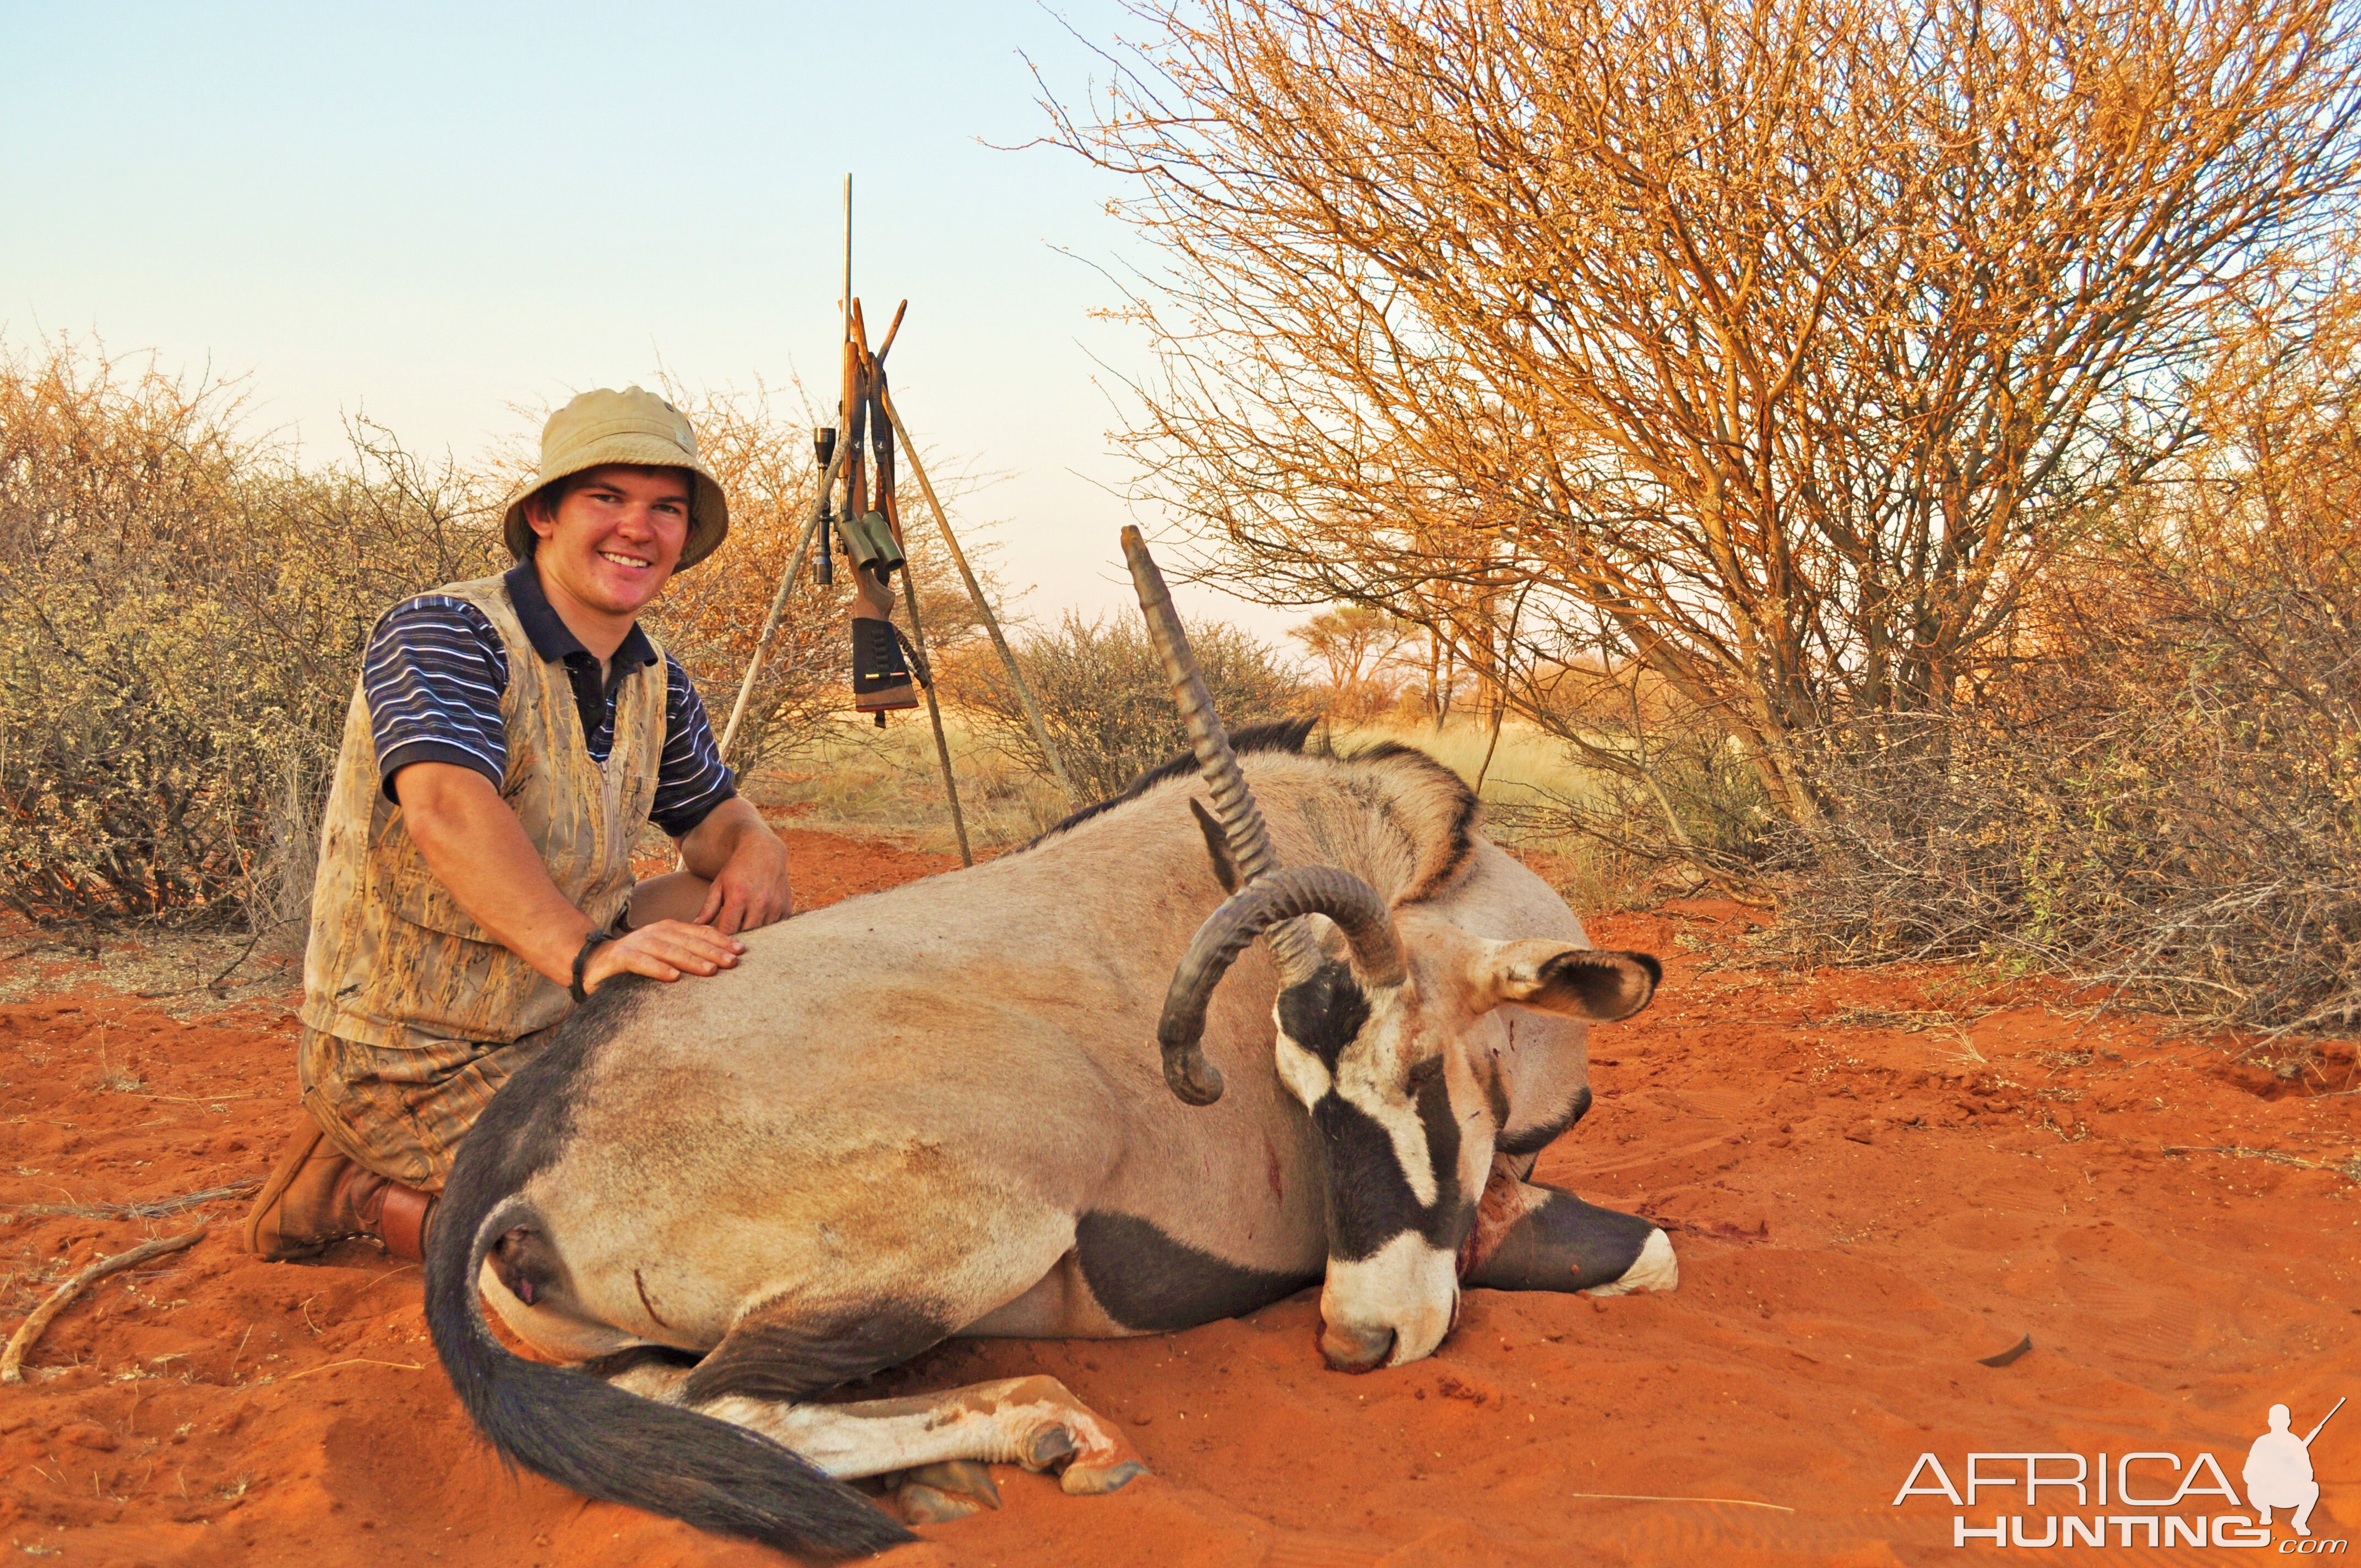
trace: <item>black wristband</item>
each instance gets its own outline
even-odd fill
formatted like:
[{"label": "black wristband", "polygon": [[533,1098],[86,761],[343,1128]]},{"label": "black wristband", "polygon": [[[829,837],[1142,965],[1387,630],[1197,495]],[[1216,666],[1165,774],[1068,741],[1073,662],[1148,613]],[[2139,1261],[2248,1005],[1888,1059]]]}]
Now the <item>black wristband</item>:
[{"label": "black wristband", "polygon": [[573,963],[569,994],[577,1004],[587,1002],[588,994],[585,987],[585,977],[588,962],[598,948],[617,938],[615,933],[609,929],[598,929],[588,935]]}]

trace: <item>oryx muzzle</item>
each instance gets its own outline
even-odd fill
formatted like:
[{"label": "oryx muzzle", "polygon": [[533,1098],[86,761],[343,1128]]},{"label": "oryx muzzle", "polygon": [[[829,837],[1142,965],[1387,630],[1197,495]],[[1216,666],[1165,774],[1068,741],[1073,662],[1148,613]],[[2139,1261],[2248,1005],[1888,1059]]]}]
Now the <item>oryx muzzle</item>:
[{"label": "oryx muzzle", "polygon": [[1159,1036],[1167,1080],[1175,1094],[1192,1104],[1210,1103],[1223,1093],[1222,1074],[1203,1058],[1200,1046],[1210,997],[1237,956],[1257,938],[1278,923],[1305,915],[1320,914],[1336,922],[1352,948],[1354,965],[1367,984],[1383,987],[1400,985],[1407,974],[1402,951],[1386,901],[1367,883],[1350,873],[1325,866],[1280,869],[1238,891],[1203,923],[1172,977],[1159,1023]]}]

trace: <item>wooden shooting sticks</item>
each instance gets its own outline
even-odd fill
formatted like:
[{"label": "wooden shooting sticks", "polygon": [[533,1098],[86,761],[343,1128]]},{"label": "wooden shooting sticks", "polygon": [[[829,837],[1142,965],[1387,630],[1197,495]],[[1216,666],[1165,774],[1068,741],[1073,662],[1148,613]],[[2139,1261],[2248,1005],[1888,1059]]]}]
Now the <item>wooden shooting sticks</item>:
[{"label": "wooden shooting sticks", "polygon": [[[949,522],[948,517],[887,391],[884,365],[907,309],[906,299],[897,309],[883,342],[872,353],[859,301],[851,294],[851,175],[844,186],[843,389],[837,426],[816,431],[816,453],[823,469],[813,508],[769,606],[719,743],[726,760],[791,592],[817,535],[820,540],[819,581],[832,582],[832,533],[844,543],[858,590],[854,614],[856,703],[883,727],[886,708],[914,707],[906,684],[863,673],[863,667],[900,666],[892,620],[891,576],[898,569],[910,630],[902,650],[928,708],[950,816],[964,865],[973,863],[926,645],[895,491],[895,457],[905,457],[1009,678],[1038,745],[1071,807],[1081,807],[1069,775],[995,615]],[[834,506],[840,479],[843,499],[840,510]]]}]

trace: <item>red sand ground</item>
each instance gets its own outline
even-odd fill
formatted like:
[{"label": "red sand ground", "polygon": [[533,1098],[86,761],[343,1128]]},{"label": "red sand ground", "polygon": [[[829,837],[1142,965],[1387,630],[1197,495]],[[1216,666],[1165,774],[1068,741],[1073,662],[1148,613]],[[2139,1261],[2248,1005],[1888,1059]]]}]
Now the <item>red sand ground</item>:
[{"label": "red sand ground", "polygon": [[[1682,1254],[1677,1294],[1613,1299],[1472,1291],[1458,1329],[1433,1360],[1355,1379],[1323,1370],[1310,1292],[1246,1319],[1135,1342],[952,1344],[877,1382],[881,1392],[1047,1370],[1125,1428],[1157,1474],[1113,1498],[1066,1498],[1049,1479],[1002,1470],[1005,1508],[927,1530],[895,1564],[1332,1565],[1609,1563],[1911,1563],[1952,1559],[1952,1508],[1938,1497],[1890,1505],[1922,1450],[1962,1480],[1968,1451],[2213,1452],[2234,1480],[2272,1401],[2290,1403],[2300,1431],[2361,1382],[2360,1212],[2352,1051],[2331,1056],[2326,1076],[2285,1080],[2136,1017],[2069,1015],[2027,986],[1963,1027],[1928,1025],[1929,992],[1971,1014],[1979,1004],[1945,971],[1788,974],[1729,960],[1741,910],[1701,904],[1596,922],[1597,940],[1664,954],[1669,981],[1650,1013],[1594,1037],[1597,1109],[1542,1160],[1541,1177],[1666,1223]],[[0,1387],[0,1544],[72,1563],[755,1564],[776,1557],[502,1472],[465,1422],[424,1339],[418,1273],[355,1243],[313,1266],[261,1265],[234,1249],[242,1201],[145,1221],[43,1214],[40,1206],[151,1201],[258,1177],[292,1111],[291,1013],[255,1004],[181,1023],[151,1003],[92,988],[64,970],[47,999],[0,1007],[0,1311],[8,1329],[70,1270],[150,1236],[214,1224],[195,1249],[96,1286],[49,1330],[22,1387]],[[794,833],[800,892],[814,903],[942,868],[941,859]],[[2314,1444],[2320,1540],[2361,1533],[2361,1408],[2347,1408]],[[2004,1370],[1975,1364],[2030,1332],[2035,1350]],[[2075,1561],[2152,1561],[2114,1538]],[[2025,1508],[1988,1491],[1971,1522]],[[2227,1499],[2199,1497],[2180,1512],[2225,1512]]]}]

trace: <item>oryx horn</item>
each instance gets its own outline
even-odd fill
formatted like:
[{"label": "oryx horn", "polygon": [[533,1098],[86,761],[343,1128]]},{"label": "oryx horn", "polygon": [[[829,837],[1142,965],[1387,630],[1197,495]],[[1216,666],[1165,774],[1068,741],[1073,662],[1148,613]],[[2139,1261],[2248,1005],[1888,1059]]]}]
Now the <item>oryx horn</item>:
[{"label": "oryx horn", "polygon": [[[1153,643],[1169,678],[1191,749],[1213,797],[1214,816],[1222,826],[1240,883],[1246,886],[1277,870],[1279,862],[1266,826],[1214,707],[1168,590],[1137,526],[1122,529],[1122,543]],[[1282,926],[1268,934],[1283,986],[1299,983],[1315,972],[1321,960],[1316,948],[1301,927]],[[1216,1072],[1212,1094],[1194,1103],[1205,1103],[1221,1092]]]},{"label": "oryx horn", "polygon": [[1327,867],[1282,868],[1240,890],[1205,920],[1174,973],[1158,1027],[1167,1082],[1178,1098],[1193,1104],[1209,1104],[1224,1091],[1221,1073],[1202,1056],[1201,1042],[1210,997],[1232,963],[1253,940],[1278,923],[1314,913],[1335,921],[1351,945],[1356,968],[1370,985],[1399,986],[1407,975],[1403,954],[1387,901],[1365,881],[1348,872]]}]

